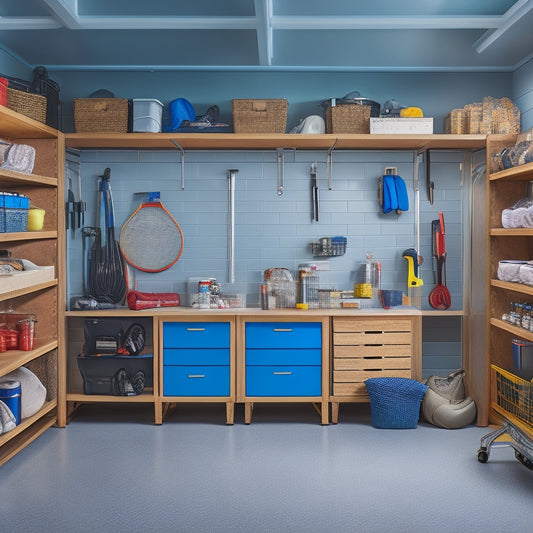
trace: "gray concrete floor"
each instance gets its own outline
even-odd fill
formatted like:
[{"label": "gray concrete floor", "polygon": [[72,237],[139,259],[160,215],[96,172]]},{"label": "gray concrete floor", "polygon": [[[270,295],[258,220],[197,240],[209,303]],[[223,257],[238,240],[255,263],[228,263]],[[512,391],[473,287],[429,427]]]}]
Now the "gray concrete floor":
[{"label": "gray concrete floor", "polygon": [[480,438],[490,430],[473,426],[457,430],[444,430],[421,422],[416,430],[384,430],[371,427],[369,405],[342,404],[338,425],[321,426],[318,414],[310,404],[256,404],[251,425],[245,425],[242,406],[237,406],[235,425],[226,427],[224,404],[184,404],[161,426],[153,426],[153,412],[147,407],[83,406],[66,429],[52,428],[0,469],[0,531],[8,533],[57,532],[182,532],[186,533],[289,532],[467,532],[532,531],[533,473],[517,461],[511,448],[494,448],[486,465],[476,461]]}]

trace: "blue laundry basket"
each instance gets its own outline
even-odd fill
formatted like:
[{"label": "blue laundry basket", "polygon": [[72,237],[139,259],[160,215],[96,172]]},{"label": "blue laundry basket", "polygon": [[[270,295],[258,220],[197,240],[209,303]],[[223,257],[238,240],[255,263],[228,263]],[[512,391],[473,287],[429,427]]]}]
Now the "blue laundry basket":
[{"label": "blue laundry basket", "polygon": [[382,378],[370,378],[364,381],[370,398],[372,424],[375,428],[388,429],[412,429],[417,427],[419,418],[421,401],[429,386],[409,378],[393,377],[384,377]]}]

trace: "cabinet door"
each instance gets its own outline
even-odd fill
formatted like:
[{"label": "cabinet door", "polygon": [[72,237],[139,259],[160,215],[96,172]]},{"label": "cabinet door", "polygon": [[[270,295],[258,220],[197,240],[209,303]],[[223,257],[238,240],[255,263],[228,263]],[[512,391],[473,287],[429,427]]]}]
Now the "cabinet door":
[{"label": "cabinet door", "polygon": [[230,350],[223,348],[187,348],[183,349],[171,348],[165,348],[163,352],[163,365],[230,365]]}]

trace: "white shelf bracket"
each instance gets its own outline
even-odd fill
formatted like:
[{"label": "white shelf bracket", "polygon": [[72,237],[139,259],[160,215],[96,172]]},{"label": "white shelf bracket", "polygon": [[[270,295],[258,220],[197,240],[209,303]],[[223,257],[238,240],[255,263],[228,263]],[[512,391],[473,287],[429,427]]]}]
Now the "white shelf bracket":
[{"label": "white shelf bracket", "polygon": [[184,190],[185,188],[185,152],[183,148],[173,139],[170,139],[171,141],[180,152],[181,156],[180,158],[181,168],[181,189]]},{"label": "white shelf bracket", "polygon": [[327,160],[326,165],[327,163],[328,185],[328,189],[332,191],[332,164],[333,162],[332,157],[333,151],[338,141],[338,137],[332,146],[328,149],[327,156]]}]

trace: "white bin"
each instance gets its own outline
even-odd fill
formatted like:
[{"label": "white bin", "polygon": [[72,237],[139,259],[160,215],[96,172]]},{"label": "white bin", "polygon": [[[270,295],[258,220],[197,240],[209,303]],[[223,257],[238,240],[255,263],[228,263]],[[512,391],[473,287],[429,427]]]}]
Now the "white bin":
[{"label": "white bin", "polygon": [[133,99],[133,132],[161,132],[162,120],[163,103],[156,99],[151,99],[144,98],[140,99]]}]

